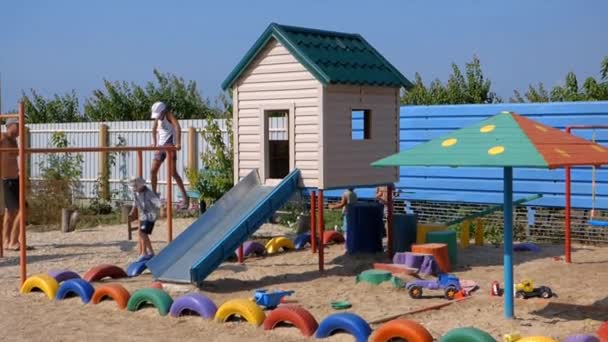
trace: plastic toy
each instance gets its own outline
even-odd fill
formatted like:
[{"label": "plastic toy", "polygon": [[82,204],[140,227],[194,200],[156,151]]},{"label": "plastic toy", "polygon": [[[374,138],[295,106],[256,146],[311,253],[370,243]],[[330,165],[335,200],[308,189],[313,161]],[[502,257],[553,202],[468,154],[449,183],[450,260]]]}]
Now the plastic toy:
[{"label": "plastic toy", "polygon": [[546,299],[551,298],[553,295],[552,291],[549,287],[543,286],[537,287],[539,288],[534,288],[532,282],[529,280],[524,280],[524,281],[515,285],[515,298],[521,298],[526,299],[534,297],[540,297]]},{"label": "plastic toy", "polygon": [[383,282],[390,281],[393,277],[391,272],[382,270],[370,269],[372,270],[367,270],[360,273],[356,278],[356,283],[363,282],[367,282],[374,285],[378,285]]},{"label": "plastic toy", "polygon": [[256,304],[264,307],[267,309],[273,309],[277,307],[281,302],[282,298],[286,296],[290,296],[296,291],[279,291],[269,292],[265,289],[259,289],[255,291],[253,299]]},{"label": "plastic toy", "polygon": [[238,315],[254,326],[259,326],[265,321],[265,313],[260,307],[250,300],[246,299],[234,299],[228,301],[219,307],[215,315],[215,320],[219,322],[225,322],[232,317]]},{"label": "plastic toy", "polygon": [[608,342],[608,321],[604,323],[598,328],[598,329],[596,333],[600,339],[601,342]]},{"label": "plastic toy", "polygon": [[459,278],[453,275],[445,274],[440,274],[437,280],[415,280],[407,283],[406,288],[411,298],[417,299],[422,297],[423,289],[438,290],[444,290],[445,298],[450,300],[454,299],[456,295],[461,289]]},{"label": "plastic toy", "polygon": [[312,314],[307,310],[299,306],[291,305],[285,305],[273,310],[266,318],[263,324],[264,330],[273,330],[278,324],[287,322],[297,327],[304,336],[309,337],[314,334],[318,327],[318,323]]},{"label": "plastic toy", "polygon": [[343,310],[348,309],[352,307],[352,304],[348,301],[333,301],[329,304],[331,305],[333,309],[338,310]]},{"label": "plastic toy", "polygon": [[572,335],[567,337],[564,341],[565,342],[601,342],[599,338],[593,335],[587,334],[582,335],[578,334],[580,335]]},{"label": "plastic toy", "polygon": [[502,296],[503,292],[503,290],[500,286],[500,283],[497,281],[493,281],[491,287],[491,295],[494,296]]},{"label": "plastic toy", "polygon": [[293,241],[285,237],[275,237],[267,242],[265,246],[266,252],[269,254],[273,254],[277,253],[281,250],[285,251],[290,250],[294,250],[295,248]]}]

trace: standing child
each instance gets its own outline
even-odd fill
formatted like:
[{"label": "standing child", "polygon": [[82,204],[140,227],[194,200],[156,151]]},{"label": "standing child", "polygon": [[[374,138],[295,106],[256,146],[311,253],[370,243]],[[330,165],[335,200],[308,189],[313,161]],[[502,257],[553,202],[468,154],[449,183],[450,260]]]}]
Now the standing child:
[{"label": "standing child", "polygon": [[149,236],[152,232],[161,206],[160,200],[155,193],[146,186],[143,178],[139,177],[135,177],[131,179],[130,183],[133,190],[133,198],[134,196],[133,208],[129,216],[133,216],[136,209],[138,210],[140,223],[139,236],[139,257],[137,261],[141,261],[149,259],[154,256],[154,251]]}]

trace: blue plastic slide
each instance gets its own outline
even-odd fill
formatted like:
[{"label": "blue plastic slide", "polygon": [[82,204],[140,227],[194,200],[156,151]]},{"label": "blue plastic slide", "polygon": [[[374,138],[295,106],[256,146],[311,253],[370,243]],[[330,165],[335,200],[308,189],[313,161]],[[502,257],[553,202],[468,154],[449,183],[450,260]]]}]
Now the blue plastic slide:
[{"label": "blue plastic slide", "polygon": [[288,174],[276,187],[262,185],[256,170],[252,171],[221,198],[189,227],[156,255],[146,265],[156,279],[169,282],[201,284],[203,280],[225,260],[234,254],[235,249],[244,242],[285,203],[298,188],[300,173],[297,169]]}]

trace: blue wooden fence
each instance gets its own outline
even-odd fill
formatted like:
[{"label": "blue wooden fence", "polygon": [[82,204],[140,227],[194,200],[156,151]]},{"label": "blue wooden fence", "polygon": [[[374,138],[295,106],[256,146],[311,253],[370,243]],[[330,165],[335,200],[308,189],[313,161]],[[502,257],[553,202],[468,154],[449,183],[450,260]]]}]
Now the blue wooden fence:
[{"label": "blue wooden fence", "polygon": [[[569,125],[608,125],[608,102],[579,102],[573,103],[517,104],[422,106],[401,106],[400,125],[400,147],[402,151],[428,140],[445,135],[452,131],[474,123],[503,111],[512,111],[551,126],[563,129]],[[502,203],[502,169],[493,168],[401,167],[400,180],[396,187],[407,192],[400,197],[407,200],[420,200],[494,204]],[[564,207],[564,169],[551,170],[538,169],[514,169],[514,189],[516,199],[534,194],[542,194],[543,198],[530,203],[537,206]],[[592,172],[590,167],[572,169],[572,202],[574,207],[583,208],[591,208],[592,204]],[[608,167],[596,170],[596,208],[608,209]],[[604,145],[608,144],[608,130],[597,130],[595,134],[596,141]],[[373,197],[373,189],[359,189],[358,194],[364,198]],[[593,131],[574,131],[576,135],[591,140]],[[361,120],[353,120],[353,130],[362,129]],[[340,193],[332,190],[327,195],[331,197]]]}]

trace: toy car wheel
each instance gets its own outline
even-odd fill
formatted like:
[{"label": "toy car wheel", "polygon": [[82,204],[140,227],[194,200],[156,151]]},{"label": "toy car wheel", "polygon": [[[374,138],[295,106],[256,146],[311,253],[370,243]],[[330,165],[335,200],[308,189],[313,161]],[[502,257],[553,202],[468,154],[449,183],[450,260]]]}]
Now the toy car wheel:
[{"label": "toy car wheel", "polygon": [[451,300],[453,300],[454,299],[457,292],[458,292],[456,288],[452,286],[450,287],[448,287],[445,291],[445,295],[446,299]]},{"label": "toy car wheel", "polygon": [[524,293],[521,291],[517,291],[515,295],[516,298],[525,298]]},{"label": "toy car wheel", "polygon": [[552,293],[551,289],[546,287],[542,287],[541,290],[541,297],[544,299],[548,299],[552,297]]},{"label": "toy car wheel", "polygon": [[421,298],[423,291],[421,287],[417,286],[412,286],[412,287],[408,289],[408,293],[412,299],[413,298],[416,299]]}]

